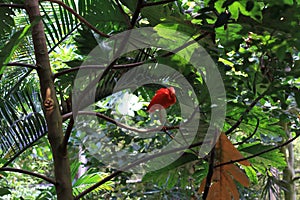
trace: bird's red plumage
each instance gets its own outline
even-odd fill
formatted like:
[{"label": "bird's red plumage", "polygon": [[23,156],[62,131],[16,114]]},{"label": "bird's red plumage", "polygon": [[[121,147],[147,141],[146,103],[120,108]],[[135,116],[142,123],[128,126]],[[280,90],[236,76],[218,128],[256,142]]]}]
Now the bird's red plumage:
[{"label": "bird's red plumage", "polygon": [[168,88],[162,88],[156,91],[156,94],[155,94],[147,108],[148,113],[149,112],[153,112],[158,109],[159,110],[163,108],[167,108],[172,105],[175,104],[176,100],[175,91],[176,90],[172,87]]}]

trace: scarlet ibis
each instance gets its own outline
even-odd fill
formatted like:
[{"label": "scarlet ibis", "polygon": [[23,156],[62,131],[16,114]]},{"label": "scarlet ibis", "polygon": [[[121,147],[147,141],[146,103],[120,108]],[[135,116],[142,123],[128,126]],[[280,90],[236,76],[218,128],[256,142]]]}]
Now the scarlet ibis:
[{"label": "scarlet ibis", "polygon": [[172,87],[168,87],[170,88],[162,88],[156,91],[156,92],[150,103],[147,108],[147,111],[150,113],[154,112],[156,110],[160,110],[163,108],[165,109],[172,105],[176,103],[175,89]]}]

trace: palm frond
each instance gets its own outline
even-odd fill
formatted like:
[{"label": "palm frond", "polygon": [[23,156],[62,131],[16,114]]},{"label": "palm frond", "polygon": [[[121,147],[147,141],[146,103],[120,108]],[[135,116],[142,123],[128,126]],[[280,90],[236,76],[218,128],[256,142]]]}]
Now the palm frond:
[{"label": "palm frond", "polygon": [[39,96],[35,91],[28,87],[26,87],[22,90],[15,92],[5,99],[0,100],[0,118],[1,122],[0,137],[0,154],[1,158],[7,161],[4,165],[5,167],[10,163],[29,147],[32,145],[47,133],[47,127],[45,119],[42,114],[40,104],[38,106]]},{"label": "palm frond", "polygon": [[[41,5],[41,9],[46,33],[46,37],[49,49],[49,52],[53,51],[56,47],[67,39],[78,27],[80,23],[79,22],[71,13],[67,11],[59,5],[47,2],[43,2]],[[74,0],[64,0],[63,2],[74,10],[77,11],[77,9],[76,4]]]}]

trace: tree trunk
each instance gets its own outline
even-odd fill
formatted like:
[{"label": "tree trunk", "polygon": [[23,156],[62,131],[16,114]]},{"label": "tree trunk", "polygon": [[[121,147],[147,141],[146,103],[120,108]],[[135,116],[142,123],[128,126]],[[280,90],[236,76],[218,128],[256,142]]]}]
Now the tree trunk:
[{"label": "tree trunk", "polygon": [[[294,154],[293,143],[289,143],[288,145],[282,148],[283,153],[284,153],[287,164],[287,166],[283,171],[283,177],[284,185],[286,189],[284,192],[284,199],[287,200],[296,200],[296,188],[293,180],[295,175],[294,160]],[[289,139],[291,136],[291,134],[288,127],[288,124],[285,123],[284,125],[284,129]]]},{"label": "tree trunk", "polygon": [[55,184],[57,196],[57,200],[69,200],[73,199],[72,191],[71,178],[69,159],[67,153],[67,149],[62,146],[63,137],[64,137],[62,126],[62,120],[56,95],[49,59],[44,30],[43,24],[40,16],[39,1],[37,0],[25,0],[25,6],[31,22],[35,24],[32,29],[32,36],[34,47],[36,60],[37,70],[40,81],[40,87],[43,101],[43,105],[44,113],[46,118],[48,130],[48,139],[50,143],[52,151],[54,162],[54,167],[56,184]]}]

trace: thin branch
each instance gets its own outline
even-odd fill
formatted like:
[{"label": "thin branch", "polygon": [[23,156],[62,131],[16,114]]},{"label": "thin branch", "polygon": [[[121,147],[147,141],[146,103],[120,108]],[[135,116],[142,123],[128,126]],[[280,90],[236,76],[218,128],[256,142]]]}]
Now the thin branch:
[{"label": "thin branch", "polygon": [[73,117],[71,117],[67,128],[64,137],[62,144],[63,151],[66,151],[67,146],[68,142],[69,139],[72,132],[73,127],[74,125],[74,121]]},{"label": "thin branch", "polygon": [[42,179],[54,185],[56,184],[55,180],[44,175],[33,172],[27,170],[14,168],[8,167],[2,167],[4,168],[0,168],[0,171],[7,171],[14,172],[18,173],[25,174],[35,177]]},{"label": "thin branch", "polygon": [[[77,115],[89,115],[96,116],[100,118],[105,120],[106,121],[116,125],[121,128],[139,133],[146,133],[160,131],[175,129],[179,129],[179,126],[166,127],[160,128],[144,129],[132,127],[122,123],[118,122],[115,120],[103,114],[91,111],[78,111]],[[62,116],[63,120],[64,120],[72,116],[73,114],[71,113],[69,113]]]},{"label": "thin branch", "polygon": [[84,191],[74,198],[74,200],[78,200],[81,198],[106,182],[114,178],[120,174],[124,171],[128,170],[140,164],[159,157],[177,152],[187,150],[185,149],[189,149],[202,145],[203,143],[204,142],[199,142],[194,144],[176,148],[162,152],[139,159],[132,163],[116,171],[100,181]]},{"label": "thin branch", "polygon": [[29,64],[16,62],[14,62],[6,64],[6,66],[17,66],[29,68],[33,69],[37,69],[37,66]]},{"label": "thin branch", "polygon": [[265,96],[268,91],[268,89],[265,91],[256,98],[243,113],[235,124],[229,129],[224,133],[227,135],[229,134],[234,130],[240,125],[244,118],[244,116],[246,116],[259,101],[260,100]]},{"label": "thin branch", "polygon": [[120,0],[115,0],[117,6],[121,13],[124,17],[124,19],[125,19],[129,29],[130,27],[131,29],[131,22],[130,22],[128,14],[125,12],[122,6],[119,1]]},{"label": "thin branch", "polygon": [[255,118],[257,119],[257,123],[255,129],[251,135],[250,135],[242,141],[240,142],[235,143],[232,145],[239,145],[244,143],[253,137],[257,131],[259,126],[259,118]]},{"label": "thin branch", "polygon": [[[81,69],[97,69],[102,70],[106,68],[106,66],[102,65],[85,65],[81,66],[75,67],[61,71],[55,74],[54,75],[54,79],[58,77],[72,72],[77,71]],[[142,61],[140,62],[139,62],[127,64],[114,65],[112,68],[115,69],[128,69],[136,67],[141,65],[145,63],[146,62]]]},{"label": "thin branch", "polygon": [[22,4],[14,4],[4,3],[0,3],[0,7],[8,7],[21,9],[25,9],[25,6]]},{"label": "thin branch", "polygon": [[203,200],[207,200],[206,199],[208,195],[211,184],[211,182],[214,170],[214,164],[215,150],[215,146],[214,146],[210,153],[209,163],[209,167],[207,175],[206,180],[205,186],[202,198]]},{"label": "thin branch", "polygon": [[208,195],[211,184],[212,179],[214,171],[214,163],[216,147],[216,141],[218,137],[219,133],[217,129],[216,128],[214,135],[214,139],[213,144],[215,144],[212,149],[210,153],[209,154],[209,167],[207,175],[206,180],[205,186],[202,198],[203,200],[207,200],[206,199]]},{"label": "thin branch", "polygon": [[274,147],[260,152],[244,158],[239,159],[226,162],[218,164],[219,165],[214,166],[215,168],[230,164],[237,163],[235,162],[240,162],[246,160],[256,157],[269,152],[280,148],[292,142],[300,136],[300,131],[298,132],[297,132],[295,137],[292,138],[281,144]]},{"label": "thin branch", "polygon": [[189,41],[181,46],[173,50],[172,51],[162,55],[162,57],[167,57],[172,55],[178,52],[191,45],[204,38],[210,34],[209,32],[205,32],[201,34],[201,35],[190,41]]},{"label": "thin branch", "polygon": [[98,34],[103,37],[109,38],[110,36],[100,31],[95,27],[91,24],[84,18],[80,15],[74,10],[63,2],[59,0],[42,0],[44,1],[48,1],[54,3],[55,3],[61,6],[72,14],[81,22]]},{"label": "thin branch", "polygon": [[133,28],[136,22],[137,21],[142,8],[143,8],[143,0],[138,0],[137,3],[135,11],[132,17],[131,24],[131,28]]},{"label": "thin branch", "polygon": [[155,6],[169,3],[174,2],[177,0],[163,0],[165,1],[153,2],[143,4],[143,7]]}]

